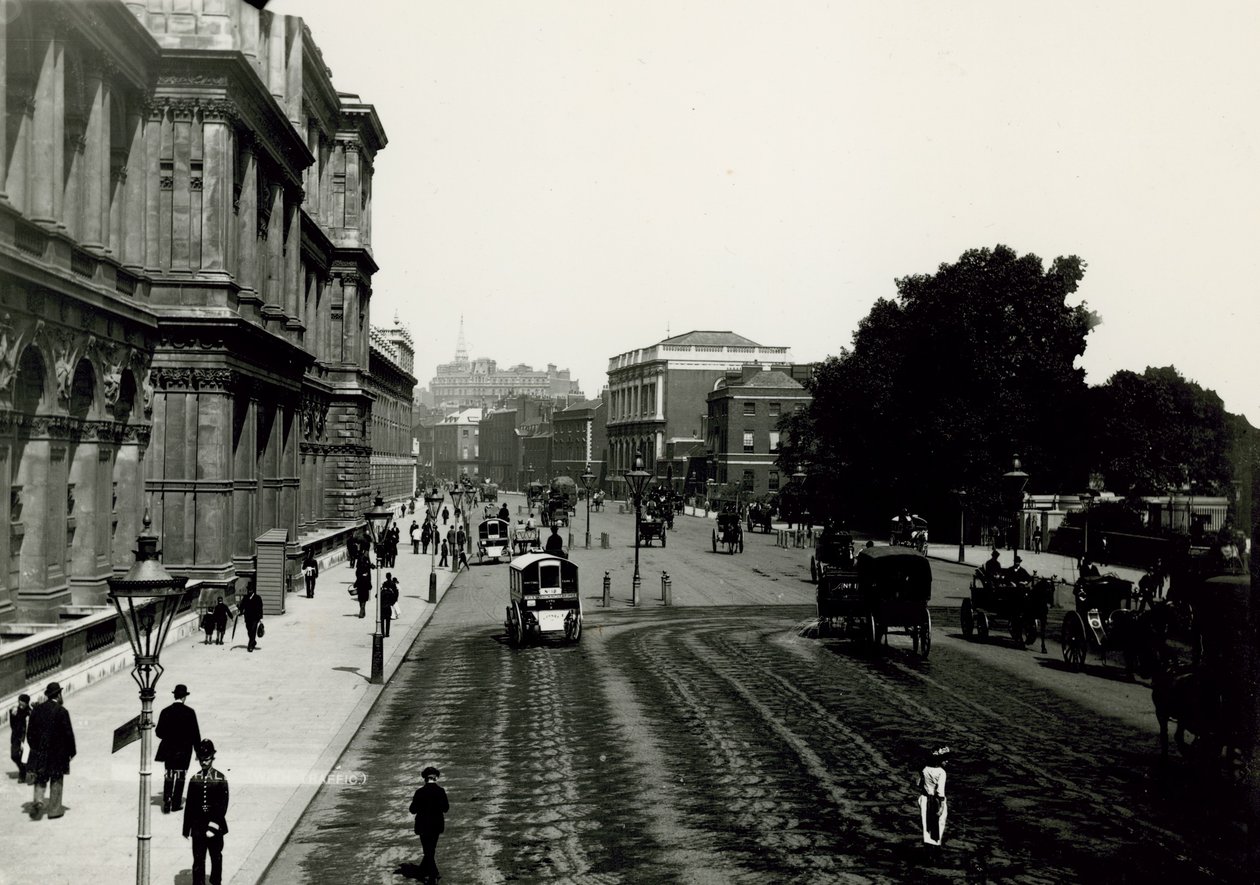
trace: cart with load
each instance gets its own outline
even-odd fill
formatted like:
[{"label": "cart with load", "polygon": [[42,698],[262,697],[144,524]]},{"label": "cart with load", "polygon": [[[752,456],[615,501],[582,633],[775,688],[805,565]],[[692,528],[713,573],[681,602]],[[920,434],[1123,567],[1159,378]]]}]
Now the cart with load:
[{"label": "cart with load", "polygon": [[716,525],[712,532],[712,549],[714,553],[718,552],[719,545],[725,546],[727,554],[742,553],[744,548],[743,531],[738,513],[733,507],[719,512],[716,517]]},{"label": "cart with load", "polygon": [[901,516],[893,518],[891,522],[890,546],[904,546],[911,547],[921,553],[926,554],[928,539],[928,522],[920,516],[903,511]]},{"label": "cart with load", "polygon": [[477,550],[479,564],[488,558],[497,561],[501,559],[510,559],[512,552],[511,526],[507,521],[496,518],[486,518],[478,525],[478,535]]},{"label": "cart with load", "polygon": [[999,623],[1005,624],[1013,641],[1022,647],[1030,646],[1039,635],[1041,640],[1041,652],[1045,652],[1045,628],[1054,593],[1054,581],[1032,575],[1022,579],[1014,577],[1003,570],[991,575],[978,568],[974,572],[970,585],[970,598],[963,600],[960,615],[961,625],[964,636],[970,639],[975,633],[982,640],[987,640],[991,627]]},{"label": "cart with load", "polygon": [[519,556],[533,552],[541,552],[540,533],[537,527],[527,527],[523,524],[518,522],[512,529],[511,542],[513,556]]},{"label": "cart with load", "polygon": [[927,658],[931,645],[931,620],[928,605],[931,595],[932,572],[929,562],[914,552],[895,547],[870,547],[860,551],[851,569],[832,571],[820,577],[817,594],[818,632],[820,636],[845,635],[860,638],[876,651],[882,639],[886,645],[889,634],[898,630],[909,636],[915,653]]},{"label": "cart with load", "polygon": [[547,639],[557,639],[574,643],[580,640],[582,629],[582,615],[577,564],[570,560],[546,554],[536,553],[518,557],[509,565],[509,604],[506,609],[504,627],[511,644],[518,648]]},{"label": "cart with load", "polygon": [[498,502],[499,486],[492,482],[485,485],[483,491],[483,497],[485,502]]},{"label": "cart with load", "polygon": [[754,502],[749,505],[747,512],[747,529],[750,533],[754,531],[759,531],[769,534],[772,529],[773,508],[766,502]]}]

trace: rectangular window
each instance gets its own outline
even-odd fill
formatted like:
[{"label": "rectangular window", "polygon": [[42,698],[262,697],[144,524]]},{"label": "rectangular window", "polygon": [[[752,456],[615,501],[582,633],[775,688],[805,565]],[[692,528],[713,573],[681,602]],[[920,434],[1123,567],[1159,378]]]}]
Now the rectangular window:
[{"label": "rectangular window", "polygon": [[743,451],[746,453],[750,453],[754,452],[754,431],[750,430],[745,430],[743,433]]},{"label": "rectangular window", "polygon": [[469,435],[469,430],[466,428],[462,430],[462,436],[466,439]]},{"label": "rectangular window", "polygon": [[780,443],[780,435],[779,431],[769,431],[769,451],[773,453],[779,449]]},{"label": "rectangular window", "polygon": [[768,404],[768,412],[770,417],[778,417],[781,412],[781,403],[777,402],[772,402]]},{"label": "rectangular window", "polygon": [[743,415],[747,417],[756,415],[756,403],[751,401],[743,402]]},{"label": "rectangular window", "polygon": [[750,470],[744,470],[743,473],[742,486],[744,491],[752,491],[755,487],[755,478],[754,471]]},{"label": "rectangular window", "polygon": [[776,471],[770,471],[768,478],[768,491],[777,491],[779,488],[779,473]]}]

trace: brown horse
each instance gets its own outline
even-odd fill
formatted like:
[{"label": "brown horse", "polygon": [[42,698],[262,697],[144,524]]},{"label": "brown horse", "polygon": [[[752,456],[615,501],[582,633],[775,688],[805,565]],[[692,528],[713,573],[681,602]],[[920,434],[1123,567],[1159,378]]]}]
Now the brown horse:
[{"label": "brown horse", "polygon": [[[1219,757],[1222,744],[1222,697],[1217,681],[1209,676],[1203,667],[1193,666],[1179,670],[1161,661],[1152,684],[1152,698],[1160,728],[1161,754],[1165,759],[1168,754],[1168,721],[1176,721],[1175,739],[1182,754],[1187,755],[1192,751],[1203,760]],[[1185,737],[1186,731],[1195,734],[1194,744],[1187,744]]]}]

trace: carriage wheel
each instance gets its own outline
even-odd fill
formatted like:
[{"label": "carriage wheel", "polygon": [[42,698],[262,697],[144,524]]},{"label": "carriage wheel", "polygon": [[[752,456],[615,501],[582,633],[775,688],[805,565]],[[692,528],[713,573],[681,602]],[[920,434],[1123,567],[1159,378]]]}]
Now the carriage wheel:
[{"label": "carriage wheel", "polygon": [[972,600],[966,598],[962,604],[960,616],[962,630],[965,637],[969,639],[972,637],[975,627],[973,605]]},{"label": "carriage wheel", "polygon": [[866,624],[867,638],[873,650],[878,651],[879,634],[878,633],[876,621],[873,615],[868,615]]},{"label": "carriage wheel", "polygon": [[580,614],[576,619],[570,637],[570,641],[575,644],[580,641],[582,630],[582,620]]},{"label": "carriage wheel", "polygon": [[915,635],[914,650],[925,658],[927,658],[931,647],[931,621],[930,612],[924,610],[924,619],[917,629]]},{"label": "carriage wheel", "polygon": [[989,618],[985,612],[979,610],[976,617],[976,628],[978,636],[981,640],[987,641],[989,633]]},{"label": "carriage wheel", "polygon": [[811,582],[817,584],[818,582],[818,567],[815,558],[811,555],[810,564],[810,570]]},{"label": "carriage wheel", "polygon": [[1072,611],[1065,616],[1061,635],[1062,653],[1063,659],[1073,671],[1078,671],[1083,668],[1086,659],[1088,648],[1084,625],[1079,613]]},{"label": "carriage wheel", "polygon": [[712,549],[715,554],[717,551],[717,533],[715,528],[712,533]]}]

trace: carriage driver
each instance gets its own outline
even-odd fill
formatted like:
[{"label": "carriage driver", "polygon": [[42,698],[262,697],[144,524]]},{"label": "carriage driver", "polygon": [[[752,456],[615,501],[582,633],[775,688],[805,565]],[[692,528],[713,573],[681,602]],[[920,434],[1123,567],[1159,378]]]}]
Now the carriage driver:
[{"label": "carriage driver", "polygon": [[1013,584],[1019,585],[1028,583],[1031,579],[1030,573],[1022,567],[1022,560],[1018,555],[1014,555],[1013,565],[1009,568],[1005,570],[1006,577]]}]

